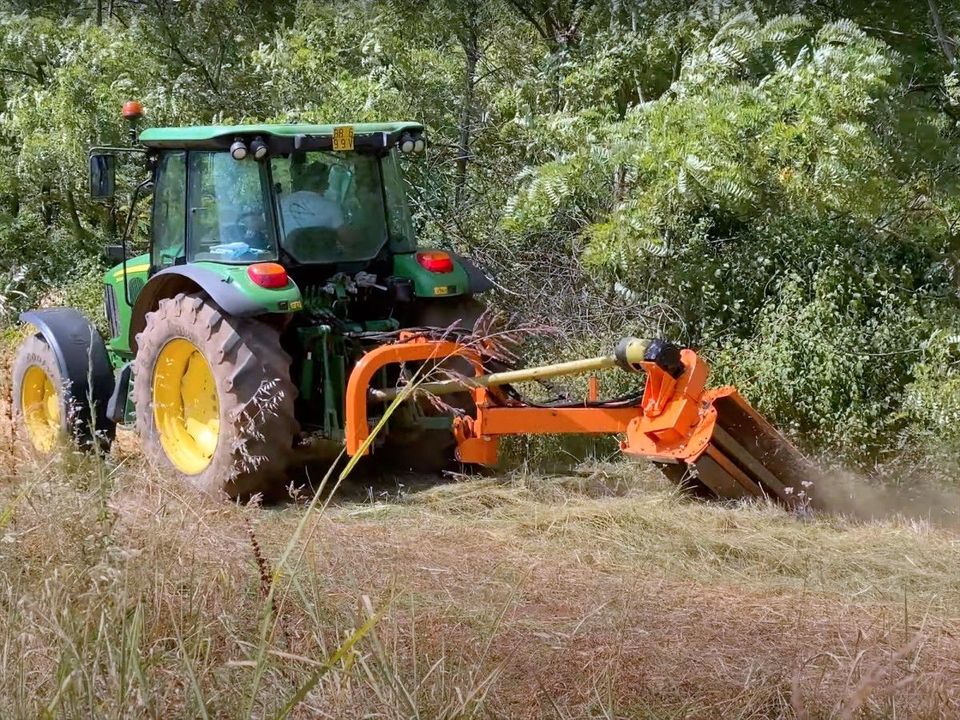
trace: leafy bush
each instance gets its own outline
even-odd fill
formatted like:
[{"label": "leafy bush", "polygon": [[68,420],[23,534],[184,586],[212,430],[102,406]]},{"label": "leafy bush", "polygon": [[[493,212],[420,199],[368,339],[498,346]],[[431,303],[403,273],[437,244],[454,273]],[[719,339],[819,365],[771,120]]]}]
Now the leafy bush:
[{"label": "leafy bush", "polygon": [[901,100],[895,80],[895,56],[887,47],[846,20],[812,28],[802,16],[779,17],[764,23],[748,12],[729,19],[714,36],[685,58],[679,77],[661,98],[632,107],[622,119],[600,124],[590,111],[547,119],[548,127],[568,138],[565,154],[524,174],[505,226],[523,238],[563,228],[586,241],[585,258],[601,273],[660,311],[647,332],[668,335],[706,351],[722,377],[738,382],[753,401],[808,444],[862,462],[900,447],[904,432],[923,419],[910,408],[906,390],[925,357],[926,343],[959,307],[947,259],[954,229],[946,219],[956,181],[942,174],[943,157],[956,158],[955,150],[949,152],[936,116]]},{"label": "leafy bush", "polygon": [[[85,296],[81,306],[95,317],[103,314],[101,282],[102,269],[99,260],[102,239],[92,235],[78,237],[59,229],[50,233],[45,232],[41,219],[29,213],[22,213],[5,223],[0,220],[0,323],[12,323],[21,311],[63,295],[66,287],[66,295],[72,299]],[[97,295],[96,303],[92,302],[92,293]]]}]

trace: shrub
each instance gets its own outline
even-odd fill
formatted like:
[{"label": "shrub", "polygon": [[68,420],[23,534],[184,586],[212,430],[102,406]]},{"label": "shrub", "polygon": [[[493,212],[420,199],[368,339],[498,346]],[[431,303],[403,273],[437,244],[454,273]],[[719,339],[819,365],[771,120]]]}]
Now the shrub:
[{"label": "shrub", "polygon": [[565,152],[525,173],[504,225],[518,237],[554,235],[560,245],[584,244],[584,259],[609,282],[646,301],[648,334],[665,334],[698,348],[714,361],[720,377],[736,381],[759,407],[812,446],[864,463],[885,455],[932,418],[913,409],[921,390],[906,391],[925,360],[927,342],[959,308],[950,273],[954,229],[950,222],[956,180],[943,163],[958,158],[939,116],[918,107],[897,89],[897,55],[847,20],[814,28],[802,17],[779,17],[764,23],[746,12],[733,17],[685,58],[678,78],[660,98],[630,107],[622,119],[601,123],[592,112],[561,113],[545,121]]}]

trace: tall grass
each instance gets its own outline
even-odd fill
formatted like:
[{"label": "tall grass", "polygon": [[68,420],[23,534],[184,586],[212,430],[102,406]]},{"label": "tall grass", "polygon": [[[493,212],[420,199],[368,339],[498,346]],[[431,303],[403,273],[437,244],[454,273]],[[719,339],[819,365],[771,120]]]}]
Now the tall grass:
[{"label": "tall grass", "polygon": [[693,503],[629,468],[592,465],[578,475],[551,477],[528,471],[419,489],[387,501],[365,501],[360,476],[344,477],[339,501],[326,489],[309,500],[269,509],[206,500],[119,455],[108,463],[68,453],[47,464],[23,463],[0,484],[0,718],[318,717],[449,718],[494,717],[715,717],[735,711],[734,717],[946,717],[960,706],[957,581],[960,543],[955,535],[907,519],[868,524],[840,519],[805,521],[764,506],[722,506]]},{"label": "tall grass", "polygon": [[269,508],[206,499],[149,469],[122,436],[110,459],[64,452],[49,461],[26,460],[4,444],[0,502],[0,718],[475,718],[499,717],[618,718],[945,718],[960,715],[960,543],[956,534],[910,517],[867,523],[839,517],[797,519],[772,506],[693,503],[638,466],[593,464],[559,476],[523,467],[500,477],[458,479],[428,488],[416,477],[401,496],[367,492],[352,463],[323,475],[313,496]]},{"label": "tall grass", "polygon": [[[494,670],[452,668],[444,655],[399,653],[416,615],[405,612],[400,622],[380,623],[391,614],[396,592],[385,586],[375,596],[357,595],[352,610],[330,600],[329,581],[302,560],[309,527],[323,507],[306,506],[283,551],[273,563],[262,552],[257,529],[266,510],[203,499],[145,472],[69,454],[46,463],[25,464],[3,483],[0,506],[0,718],[243,717],[358,717],[373,713],[387,717],[478,717]],[[264,562],[274,566],[264,585]]]}]

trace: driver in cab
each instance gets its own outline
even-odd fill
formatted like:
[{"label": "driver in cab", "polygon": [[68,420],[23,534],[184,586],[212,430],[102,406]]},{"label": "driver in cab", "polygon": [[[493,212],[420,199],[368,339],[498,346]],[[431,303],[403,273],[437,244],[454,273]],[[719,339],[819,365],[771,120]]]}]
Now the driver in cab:
[{"label": "driver in cab", "polygon": [[[329,197],[331,166],[319,160],[308,164],[304,153],[293,153],[290,160],[291,192],[280,197],[280,203],[287,243],[294,255],[309,256],[317,254],[316,248],[310,247],[313,243],[326,243],[341,249],[344,241],[345,219],[339,203]],[[298,253],[298,246],[303,250]]]}]

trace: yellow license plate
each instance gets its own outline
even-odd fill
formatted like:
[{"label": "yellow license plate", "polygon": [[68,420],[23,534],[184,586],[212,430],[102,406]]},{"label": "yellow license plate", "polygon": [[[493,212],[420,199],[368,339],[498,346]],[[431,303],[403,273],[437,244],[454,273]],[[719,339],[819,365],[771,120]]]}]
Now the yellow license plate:
[{"label": "yellow license plate", "polygon": [[333,151],[350,151],[354,150],[354,129],[350,126],[336,126],[333,130]]},{"label": "yellow license plate", "polygon": [[450,286],[438,286],[434,288],[433,293],[436,296],[444,295],[448,295],[450,291]]}]

